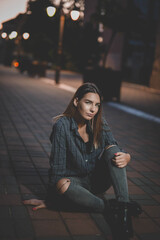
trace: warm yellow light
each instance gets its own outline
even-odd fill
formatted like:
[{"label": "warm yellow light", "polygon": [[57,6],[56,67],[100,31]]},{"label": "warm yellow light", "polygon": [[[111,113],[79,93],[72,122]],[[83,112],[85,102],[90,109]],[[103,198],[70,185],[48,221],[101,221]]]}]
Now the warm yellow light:
[{"label": "warm yellow light", "polygon": [[100,44],[101,43],[103,42],[103,37],[99,36],[97,40]]},{"label": "warm yellow light", "polygon": [[46,8],[47,15],[50,17],[53,17],[54,16],[56,12],[56,8],[52,6],[50,6]]},{"label": "warm yellow light", "polygon": [[9,35],[9,39],[13,39],[17,37],[18,33],[16,31],[12,31]]},{"label": "warm yellow light", "polygon": [[5,32],[4,31],[1,35],[1,36],[4,40],[7,36],[7,33]]},{"label": "warm yellow light", "polygon": [[31,35],[27,32],[23,33],[22,37],[23,35],[23,39],[27,40],[30,36]]},{"label": "warm yellow light", "polygon": [[79,16],[80,16],[80,12],[76,10],[72,10],[70,14],[71,15],[71,19],[74,21],[78,20]]},{"label": "warm yellow light", "polygon": [[0,24],[0,29],[2,29],[3,28],[3,24],[1,22]]}]

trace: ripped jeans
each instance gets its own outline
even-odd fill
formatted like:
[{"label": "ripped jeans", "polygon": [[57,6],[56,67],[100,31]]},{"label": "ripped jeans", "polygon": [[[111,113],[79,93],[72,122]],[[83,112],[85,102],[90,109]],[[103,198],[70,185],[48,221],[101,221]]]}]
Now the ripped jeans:
[{"label": "ripped jeans", "polygon": [[105,203],[103,199],[97,196],[97,194],[106,192],[112,185],[114,189],[115,196],[118,201],[127,202],[129,201],[128,190],[127,178],[126,173],[126,168],[119,168],[113,165],[112,160],[116,152],[120,152],[120,149],[115,145],[105,150],[100,160],[96,163],[95,171],[87,176],[83,177],[65,177],[69,182],[69,186],[66,191],[62,194],[58,194],[58,193],[52,190],[48,190],[48,195],[46,201],[46,206],[51,207],[60,208],[60,210],[77,210],[91,212],[96,212],[103,213],[105,207]]}]

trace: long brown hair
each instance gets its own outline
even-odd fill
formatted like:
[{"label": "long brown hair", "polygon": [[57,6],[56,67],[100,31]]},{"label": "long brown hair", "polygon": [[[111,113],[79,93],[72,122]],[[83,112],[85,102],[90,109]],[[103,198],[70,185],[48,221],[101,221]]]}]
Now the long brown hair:
[{"label": "long brown hair", "polygon": [[96,93],[99,95],[100,99],[100,106],[98,112],[92,120],[90,120],[91,125],[93,132],[93,142],[95,147],[97,148],[101,141],[102,120],[102,96],[99,89],[98,88],[94,83],[88,83],[90,82],[86,83],[85,83],[80,86],[75,93],[63,114],[59,115],[55,117],[56,120],[63,116],[72,117],[74,117],[76,113],[77,109],[74,105],[74,99],[77,98],[78,98],[79,102],[84,96],[84,95],[91,92],[92,93]]}]

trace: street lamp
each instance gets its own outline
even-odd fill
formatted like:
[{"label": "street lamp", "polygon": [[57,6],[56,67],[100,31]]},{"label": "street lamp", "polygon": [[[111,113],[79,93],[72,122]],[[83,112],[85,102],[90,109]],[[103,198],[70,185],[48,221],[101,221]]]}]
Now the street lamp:
[{"label": "street lamp", "polygon": [[[58,47],[57,56],[57,62],[55,74],[55,81],[57,85],[59,82],[61,66],[62,50],[63,38],[65,19],[65,15],[68,15],[70,12],[71,19],[75,21],[80,17],[80,12],[78,8],[75,8],[75,5],[76,1],[72,0],[52,0],[53,5],[58,8],[60,9],[60,16],[59,33]],[[46,9],[48,16],[51,16],[49,13],[49,11],[54,11],[54,14],[52,16],[53,16],[55,14],[56,10],[51,9],[55,7],[50,7],[50,6]]]},{"label": "street lamp", "polygon": [[29,39],[30,35],[28,32],[24,32],[22,35],[23,39],[25,40]]}]

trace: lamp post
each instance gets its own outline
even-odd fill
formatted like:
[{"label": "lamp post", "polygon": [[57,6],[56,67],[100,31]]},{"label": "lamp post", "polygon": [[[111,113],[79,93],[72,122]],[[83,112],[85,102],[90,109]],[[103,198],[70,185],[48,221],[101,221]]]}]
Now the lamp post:
[{"label": "lamp post", "polygon": [[57,85],[59,83],[60,75],[61,66],[62,52],[63,36],[64,30],[65,16],[62,10],[60,12],[60,18],[59,33],[58,49],[57,53],[58,57],[57,55],[57,62],[55,76],[55,81]]},{"label": "lamp post", "polygon": [[[76,1],[72,0],[68,1],[64,0],[61,0],[57,2],[59,3],[57,4],[55,3],[55,6],[60,9],[60,15],[59,32],[58,44],[57,57],[57,62],[55,72],[55,81],[57,85],[59,83],[61,67],[62,54],[63,38],[64,29],[65,19],[65,15],[69,14],[70,12],[71,18],[74,21],[78,20],[79,16],[80,16],[80,12],[77,7],[75,10],[75,7]],[[48,16],[54,16],[56,9],[55,11],[53,6],[51,11],[51,7],[49,7],[46,9],[47,11]],[[54,0],[52,0],[53,4],[54,5]],[[54,12],[53,14],[51,13]]]}]

